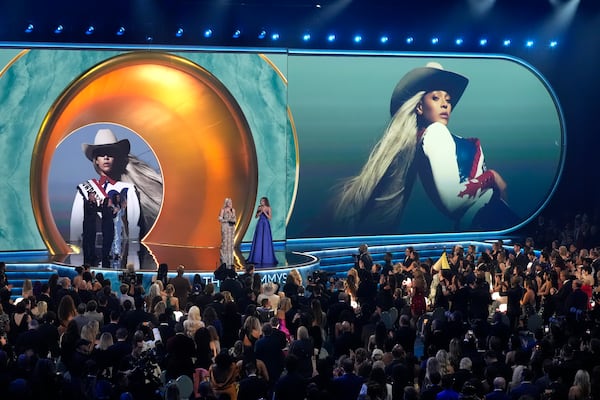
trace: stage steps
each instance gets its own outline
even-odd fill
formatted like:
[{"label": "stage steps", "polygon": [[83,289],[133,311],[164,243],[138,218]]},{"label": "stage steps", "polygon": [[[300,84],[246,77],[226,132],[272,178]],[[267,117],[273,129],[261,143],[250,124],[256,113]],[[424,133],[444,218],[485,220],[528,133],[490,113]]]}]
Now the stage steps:
[{"label": "stage steps", "polygon": [[42,284],[47,283],[51,275],[57,274],[61,277],[66,276],[73,277],[76,273],[74,268],[50,263],[13,263],[7,262],[6,267],[6,274],[8,282],[12,286],[11,293],[11,297],[13,300],[21,296],[23,284],[26,278],[27,279],[31,280],[34,285],[37,280]]}]

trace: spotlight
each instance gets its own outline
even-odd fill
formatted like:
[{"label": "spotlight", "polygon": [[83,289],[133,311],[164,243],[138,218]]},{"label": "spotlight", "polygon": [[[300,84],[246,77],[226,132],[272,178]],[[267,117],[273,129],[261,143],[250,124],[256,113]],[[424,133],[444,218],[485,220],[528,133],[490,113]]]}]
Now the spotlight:
[{"label": "spotlight", "polygon": [[439,42],[439,38],[435,37],[431,39],[431,43],[434,45],[438,44]]},{"label": "spotlight", "polygon": [[387,36],[381,36],[380,41],[383,44],[387,43],[389,41],[389,37]]},{"label": "spotlight", "polygon": [[509,39],[505,39],[503,42],[503,46],[505,47],[509,47],[511,44],[511,40]]},{"label": "spotlight", "polygon": [[237,30],[235,30],[232,36],[235,39],[239,38],[241,36],[241,32],[238,28]]},{"label": "spotlight", "polygon": [[552,40],[551,42],[550,40],[549,47],[554,48],[558,45],[558,42],[556,40]]},{"label": "spotlight", "polygon": [[153,37],[151,35],[147,35],[146,38],[146,42],[150,43],[153,42]]},{"label": "spotlight", "polygon": [[488,40],[486,38],[482,38],[481,40],[480,38],[479,45],[482,46],[486,46],[488,44]]},{"label": "spotlight", "polygon": [[525,44],[527,48],[530,48],[534,46],[534,41],[532,40],[527,40]]},{"label": "spotlight", "polygon": [[30,23],[31,24],[28,24],[24,31],[26,33],[32,33],[34,29],[34,25]]},{"label": "spotlight", "polygon": [[356,35],[353,40],[355,43],[359,43],[362,42],[362,36],[360,35]]},{"label": "spotlight", "polygon": [[414,42],[414,38],[412,37],[407,37],[405,41],[406,41],[407,44],[412,44]]},{"label": "spotlight", "polygon": [[328,42],[334,42],[336,38],[335,34],[329,34],[327,38]]},{"label": "spotlight", "polygon": [[89,26],[85,32],[86,35],[92,35],[95,31],[95,27],[93,26]]},{"label": "spotlight", "polygon": [[306,42],[310,40],[311,39],[311,35],[309,33],[305,33],[302,38],[303,41]]},{"label": "spotlight", "polygon": [[206,38],[208,38],[212,37],[213,33],[212,29],[208,29],[204,31],[204,37]]},{"label": "spotlight", "polygon": [[259,34],[258,35],[258,39],[262,39],[261,40],[265,38],[266,36],[266,32],[265,30],[261,30]]},{"label": "spotlight", "polygon": [[123,36],[126,30],[125,27],[121,26],[121,28],[120,26],[116,32],[116,35],[119,36]]},{"label": "spotlight", "polygon": [[180,27],[181,28],[178,28],[175,34],[176,37],[182,37],[184,33],[184,29]]},{"label": "spotlight", "polygon": [[277,41],[280,37],[281,36],[277,33],[273,33],[271,36],[271,38],[273,41]]},{"label": "spotlight", "polygon": [[463,44],[463,40],[462,38],[458,38],[455,40],[455,44],[458,46],[462,45]]},{"label": "spotlight", "polygon": [[61,25],[59,25],[55,28],[54,33],[57,34],[61,34],[64,29],[65,28]]}]

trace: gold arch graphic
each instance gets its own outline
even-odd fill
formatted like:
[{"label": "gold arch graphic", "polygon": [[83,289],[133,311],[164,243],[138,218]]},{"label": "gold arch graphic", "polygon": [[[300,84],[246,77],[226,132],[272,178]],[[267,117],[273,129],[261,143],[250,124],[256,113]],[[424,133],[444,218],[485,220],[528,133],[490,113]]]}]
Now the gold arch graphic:
[{"label": "gold arch graphic", "polygon": [[[224,85],[208,71],[187,59],[163,52],[132,52],[109,59],[92,68],[74,81],[55,102],[49,111],[37,136],[32,159],[31,186],[32,197],[37,223],[43,238],[52,254],[66,254],[71,250],[57,229],[48,200],[48,172],[55,149],[66,136],[84,126],[97,123],[110,123],[122,125],[139,134],[151,147],[160,163],[164,182],[161,211],[153,227],[142,241],[148,244],[214,248],[220,245],[220,232],[217,217],[225,197],[232,197],[239,217],[235,235],[235,245],[240,243],[253,216],[258,180],[257,156],[251,131],[240,107]],[[90,164],[90,178],[94,176]]]}]

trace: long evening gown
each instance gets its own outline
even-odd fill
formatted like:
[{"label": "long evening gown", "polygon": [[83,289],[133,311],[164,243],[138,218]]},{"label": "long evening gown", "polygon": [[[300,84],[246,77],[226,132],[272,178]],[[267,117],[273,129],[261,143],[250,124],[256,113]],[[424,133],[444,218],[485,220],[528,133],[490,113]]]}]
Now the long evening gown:
[{"label": "long evening gown", "polygon": [[257,223],[250,252],[246,262],[257,266],[277,265],[278,261],[275,256],[270,225],[268,218],[263,214],[261,214]]}]

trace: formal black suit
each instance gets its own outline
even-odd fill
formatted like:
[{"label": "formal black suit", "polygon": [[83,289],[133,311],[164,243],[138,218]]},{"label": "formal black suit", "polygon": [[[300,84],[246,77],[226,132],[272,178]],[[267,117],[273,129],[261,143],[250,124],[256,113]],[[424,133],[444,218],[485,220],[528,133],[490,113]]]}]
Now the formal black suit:
[{"label": "formal black suit", "polygon": [[333,379],[333,385],[334,395],[336,399],[356,399],[358,396],[363,383],[363,378],[358,376],[353,373],[346,373],[340,377]]},{"label": "formal black suit", "polygon": [[97,258],[95,252],[95,243],[96,239],[98,212],[102,210],[96,203],[95,201],[86,200],[84,201],[83,220],[83,232],[82,243],[84,259],[84,264],[92,266],[96,266]]},{"label": "formal black suit", "polygon": [[284,368],[284,364],[285,358],[282,349],[279,335],[270,334],[272,335],[261,337],[255,344],[255,357],[263,361],[267,368],[270,382],[273,383],[279,379]]},{"label": "formal black suit", "polygon": [[268,383],[263,379],[259,378],[255,375],[251,375],[246,378],[242,379],[239,384],[238,395],[237,400],[257,400],[261,398],[267,398],[268,387]]},{"label": "formal black suit", "polygon": [[196,348],[194,340],[182,333],[178,333],[167,341],[166,348],[168,354],[166,368],[166,380],[175,379],[182,375],[186,375],[193,379],[194,366],[192,358],[196,353],[195,348]]}]

